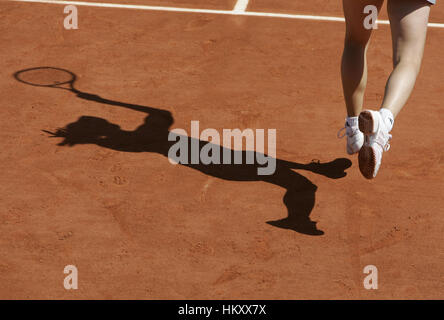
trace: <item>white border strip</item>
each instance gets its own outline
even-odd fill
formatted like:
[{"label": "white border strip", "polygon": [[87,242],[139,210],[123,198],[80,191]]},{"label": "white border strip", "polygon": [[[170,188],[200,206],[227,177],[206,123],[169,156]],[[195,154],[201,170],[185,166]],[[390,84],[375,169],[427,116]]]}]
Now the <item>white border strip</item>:
[{"label": "white border strip", "polygon": [[[144,10],[156,11],[175,12],[200,13],[212,14],[233,15],[279,18],[305,20],[326,21],[345,22],[345,18],[339,17],[318,16],[310,15],[284,14],[278,13],[255,12],[247,11],[225,10],[201,9],[155,6],[139,5],[116,4],[110,3],[99,3],[93,2],[71,1],[49,0],[10,0],[8,1],[22,2],[39,3],[82,6],[129,9]],[[444,28],[444,23],[429,23],[428,26],[434,28]],[[378,20],[378,24],[389,24],[389,21],[385,20]]]}]

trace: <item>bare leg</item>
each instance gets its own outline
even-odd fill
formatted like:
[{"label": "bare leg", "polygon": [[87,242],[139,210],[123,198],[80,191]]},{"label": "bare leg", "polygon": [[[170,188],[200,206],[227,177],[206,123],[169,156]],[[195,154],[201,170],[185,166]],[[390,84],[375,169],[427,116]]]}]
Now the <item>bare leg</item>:
[{"label": "bare leg", "polygon": [[372,30],[367,30],[364,26],[364,17],[365,19],[364,8],[368,5],[373,5],[377,7],[379,12],[384,0],[343,0],[343,8],[346,21],[346,32],[343,56],[341,70],[344,95],[347,109],[347,113],[349,117],[358,116],[362,109],[367,80],[367,67],[366,54]]},{"label": "bare leg", "polygon": [[388,0],[388,10],[391,26],[393,46],[393,59],[394,69],[389,78],[386,87],[382,108],[388,108],[393,114],[396,117],[407,101],[412,91],[421,66],[426,38],[427,30],[427,25],[429,17],[430,5],[424,0]]}]

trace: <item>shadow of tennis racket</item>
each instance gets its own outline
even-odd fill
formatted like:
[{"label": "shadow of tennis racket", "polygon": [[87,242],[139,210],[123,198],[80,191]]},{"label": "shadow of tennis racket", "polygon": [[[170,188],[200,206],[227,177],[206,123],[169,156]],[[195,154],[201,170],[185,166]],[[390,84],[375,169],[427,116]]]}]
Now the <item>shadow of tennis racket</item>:
[{"label": "shadow of tennis racket", "polygon": [[18,71],[13,74],[13,77],[18,81],[25,84],[38,87],[56,88],[71,91],[79,98],[104,104],[122,107],[146,113],[162,113],[170,115],[169,111],[140,105],[125,103],[104,98],[97,95],[81,91],[74,87],[77,77],[74,73],[65,69],[55,67],[44,66],[31,68]]},{"label": "shadow of tennis racket", "polygon": [[74,88],[74,83],[77,79],[75,74],[67,70],[61,68],[51,67],[46,67],[39,67],[26,69],[18,71],[14,74],[14,78],[20,82],[33,86],[57,88],[71,91],[75,93],[79,93],[79,91]]}]

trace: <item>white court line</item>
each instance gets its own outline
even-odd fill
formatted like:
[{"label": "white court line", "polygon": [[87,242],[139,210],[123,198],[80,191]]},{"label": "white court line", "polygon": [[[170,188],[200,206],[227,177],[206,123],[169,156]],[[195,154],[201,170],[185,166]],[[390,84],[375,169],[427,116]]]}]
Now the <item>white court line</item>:
[{"label": "white court line", "polygon": [[238,12],[245,12],[249,2],[249,0],[238,0],[233,10],[233,11]]},{"label": "white court line", "polygon": [[[117,4],[109,3],[97,3],[93,2],[71,1],[46,0],[8,0],[11,1],[20,2],[41,3],[65,5],[87,6],[96,7],[117,8],[143,10],[177,12],[200,13],[212,14],[233,15],[253,16],[260,17],[280,18],[305,20],[326,21],[345,22],[345,18],[340,17],[318,16],[310,15],[284,14],[278,13],[254,12],[248,11],[220,10],[206,9],[194,9],[188,8],[168,7],[158,6],[136,5]],[[444,28],[444,23],[429,23],[428,26],[434,28]],[[389,21],[385,20],[378,20],[378,24],[389,24]]]}]

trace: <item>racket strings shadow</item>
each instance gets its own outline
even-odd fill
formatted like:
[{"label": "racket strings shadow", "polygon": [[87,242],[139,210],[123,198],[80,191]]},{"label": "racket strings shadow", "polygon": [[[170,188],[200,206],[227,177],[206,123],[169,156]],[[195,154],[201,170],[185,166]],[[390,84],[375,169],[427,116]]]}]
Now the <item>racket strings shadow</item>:
[{"label": "racket strings shadow", "polygon": [[[122,130],[119,125],[112,123],[105,119],[91,116],[81,116],[78,120],[54,131],[43,130],[52,137],[63,138],[58,146],[74,146],[80,144],[94,144],[101,147],[124,152],[152,152],[160,154],[175,162],[210,176],[224,180],[239,181],[263,181],[280,187],[285,190],[283,201],[287,209],[287,218],[266,222],[272,226],[296,231],[303,234],[312,235],[322,235],[323,231],[319,230],[309,216],[314,206],[317,186],[308,179],[293,170],[306,170],[324,176],[330,179],[338,179],[346,176],[345,170],[351,166],[351,161],[342,157],[326,163],[314,162],[303,164],[275,158],[275,170],[272,175],[264,176],[258,175],[258,169],[264,166],[256,162],[249,164],[245,164],[245,159],[262,159],[267,155],[251,151],[242,151],[227,149],[222,146],[174,133],[177,138],[186,140],[190,149],[192,144],[197,143],[199,147],[199,152],[205,147],[211,146],[213,150],[217,149],[220,155],[227,151],[231,152],[231,160],[240,156],[244,164],[199,164],[180,163],[180,155],[169,155],[169,150],[176,142],[168,138],[171,132],[170,128],[174,121],[172,114],[166,110],[145,106],[120,102],[103,98],[97,95],[79,91],[71,84],[72,90],[79,98],[107,105],[116,106],[145,113],[147,114],[144,123],[132,131]],[[191,155],[191,148],[187,153]]]}]

